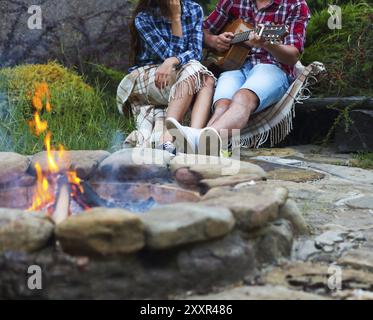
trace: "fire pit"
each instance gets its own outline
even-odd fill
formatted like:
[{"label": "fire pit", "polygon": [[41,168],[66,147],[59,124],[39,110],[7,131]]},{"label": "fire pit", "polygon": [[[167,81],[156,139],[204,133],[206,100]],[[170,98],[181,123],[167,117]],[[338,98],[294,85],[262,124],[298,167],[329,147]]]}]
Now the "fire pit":
[{"label": "fire pit", "polygon": [[[295,204],[288,200],[288,193],[285,188],[273,187],[265,182],[266,173],[257,165],[232,159],[185,155],[173,156],[165,151],[148,149],[125,149],[111,154],[105,151],[67,151],[61,144],[56,150],[52,144],[52,135],[41,115],[52,110],[48,86],[43,83],[36,86],[33,100],[34,114],[29,124],[35,135],[44,137],[45,151],[30,157],[12,153],[0,153],[0,208],[0,275],[0,298],[56,298],[65,299],[88,298],[162,298],[188,290],[203,292],[214,286],[240,281],[250,275],[264,263],[275,263],[277,259],[290,254],[294,230],[298,231],[301,218]],[[41,266],[44,286],[40,291],[29,290],[25,278],[29,266]]]},{"label": "fire pit", "polygon": [[[188,290],[204,292],[217,285],[223,285],[242,280],[245,276],[249,276],[264,263],[275,263],[277,259],[290,254],[294,230],[298,230],[296,206],[287,198],[287,189],[273,186],[264,181],[265,172],[255,165],[228,159],[177,157],[173,158],[165,152],[157,150],[125,149],[113,154],[103,151],[65,151],[69,162],[64,165],[65,171],[73,171],[83,187],[84,194],[77,193],[90,208],[59,205],[60,194],[64,192],[73,200],[75,196],[70,187],[55,193],[53,205],[34,212],[28,210],[35,199],[38,176],[35,164],[39,163],[43,171],[46,152],[30,157],[0,152],[0,207],[8,209],[0,209],[0,298],[7,298],[163,298]],[[30,264],[42,266],[45,288],[40,291],[28,290],[24,277]],[[69,180],[59,173],[55,186],[64,186]],[[61,208],[65,215],[56,214],[62,219],[56,219],[55,211]],[[10,168],[9,162],[13,163],[17,158],[17,166]],[[233,174],[227,168],[239,168]],[[91,195],[97,203],[92,206]],[[52,215],[47,208],[53,208]]]}]

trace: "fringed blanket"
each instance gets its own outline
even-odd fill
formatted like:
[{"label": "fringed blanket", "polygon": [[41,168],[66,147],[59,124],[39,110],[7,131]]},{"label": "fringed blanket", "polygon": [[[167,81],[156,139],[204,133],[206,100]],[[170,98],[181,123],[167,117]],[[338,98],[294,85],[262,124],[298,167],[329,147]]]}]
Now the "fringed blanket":
[{"label": "fringed blanket", "polygon": [[310,97],[310,93],[309,86],[317,82],[316,76],[325,71],[324,65],[319,62],[315,62],[305,68],[301,63],[296,64],[297,77],[284,96],[278,103],[262,112],[253,115],[250,119],[246,128],[241,131],[239,139],[231,142],[235,146],[239,145],[251,148],[258,148],[270,139],[271,147],[283,141],[293,128],[293,119],[295,116],[295,104],[300,103]]},{"label": "fringed blanket", "polygon": [[184,91],[191,95],[195,95],[204,85],[206,76],[214,77],[212,73],[204,67],[201,63],[193,60],[174,72],[170,85],[162,90],[158,89],[155,85],[155,75],[158,65],[154,65],[141,67],[135,70],[124,78],[118,87],[117,96],[117,103],[120,114],[125,114],[129,109],[135,118],[136,122],[136,131],[132,132],[126,139],[125,144],[141,147],[151,147],[157,144],[160,136],[163,132],[165,115],[169,101],[181,98]]}]

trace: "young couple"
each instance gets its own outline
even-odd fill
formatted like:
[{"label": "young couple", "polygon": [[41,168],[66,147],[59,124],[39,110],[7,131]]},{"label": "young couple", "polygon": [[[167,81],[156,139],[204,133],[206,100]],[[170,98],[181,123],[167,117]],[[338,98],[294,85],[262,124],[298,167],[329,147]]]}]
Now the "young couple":
[{"label": "young couple", "polygon": [[[204,22],[203,10],[198,4],[190,0],[139,0],[134,15],[132,32],[135,66],[131,69],[130,80],[127,84],[128,101],[133,109],[139,106],[168,106],[166,114],[166,129],[160,140],[160,147],[173,153],[177,151],[194,153],[205,152],[220,156],[221,134],[231,134],[233,129],[244,129],[252,113],[258,113],[279,101],[286,92],[293,80],[294,67],[304,47],[306,27],[309,19],[309,10],[305,0],[219,0],[215,9]],[[201,64],[203,46],[222,52],[227,51],[234,34],[222,31],[226,24],[240,18],[254,25],[275,23],[289,26],[289,32],[282,45],[275,45],[265,41],[253,33],[246,43],[252,49],[242,69],[222,73],[217,82],[212,73]],[[190,126],[181,126],[188,109],[192,109]],[[215,145],[206,147],[206,141],[216,141]]]}]

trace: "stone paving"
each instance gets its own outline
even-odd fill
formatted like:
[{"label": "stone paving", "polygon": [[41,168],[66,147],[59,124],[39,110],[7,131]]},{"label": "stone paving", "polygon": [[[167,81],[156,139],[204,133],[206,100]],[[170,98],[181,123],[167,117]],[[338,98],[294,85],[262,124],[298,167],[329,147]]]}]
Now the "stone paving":
[{"label": "stone paving", "polygon": [[[191,299],[330,299],[373,299],[373,257],[372,253],[373,243],[373,171],[350,167],[353,162],[352,157],[346,154],[338,154],[329,149],[320,150],[319,146],[301,146],[292,148],[242,151],[245,161],[265,161],[261,166],[266,167],[269,179],[275,178],[268,181],[273,187],[279,186],[286,187],[289,192],[289,198],[296,202],[310,230],[310,234],[298,236],[294,242],[291,259],[284,261],[276,266],[270,266],[255,279],[250,279],[234,288],[226,288],[207,295],[191,295]],[[336,270],[341,270],[341,290],[332,286]],[[278,170],[286,170],[287,175],[269,174]],[[299,170],[305,170],[302,174],[305,178],[302,182],[299,178]],[[312,179],[315,173],[322,175],[320,179]],[[279,176],[284,180],[276,180]],[[293,163],[288,165],[282,163]]]}]

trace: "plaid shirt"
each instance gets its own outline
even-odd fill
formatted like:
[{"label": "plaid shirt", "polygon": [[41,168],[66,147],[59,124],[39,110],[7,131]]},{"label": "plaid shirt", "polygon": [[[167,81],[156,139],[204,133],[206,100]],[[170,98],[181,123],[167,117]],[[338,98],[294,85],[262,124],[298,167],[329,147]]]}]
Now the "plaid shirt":
[{"label": "plaid shirt", "polygon": [[155,64],[161,64],[166,59],[170,57],[177,57],[180,62],[179,66],[184,65],[191,60],[201,61],[202,57],[203,35],[203,23],[204,15],[201,6],[190,0],[182,0],[182,27],[183,37],[179,37],[172,34],[171,21],[166,18],[162,17],[159,11],[153,14],[148,12],[142,12],[137,15],[135,19],[135,25],[141,39],[141,47],[140,54],[137,58],[137,65],[129,70],[131,71],[140,66]]},{"label": "plaid shirt", "polygon": [[[286,24],[289,28],[289,34],[284,40],[284,45],[291,45],[295,47],[302,53],[304,49],[307,25],[310,18],[310,11],[305,0],[273,0],[271,4],[259,11],[254,0],[219,0],[215,9],[204,22],[204,28],[214,34],[220,33],[227,23],[240,18],[255,26],[259,24]],[[265,49],[253,48],[249,57],[250,62],[254,64],[263,63],[268,63],[277,65],[290,75],[294,76],[294,69],[292,66],[281,64],[269,53]]]}]

